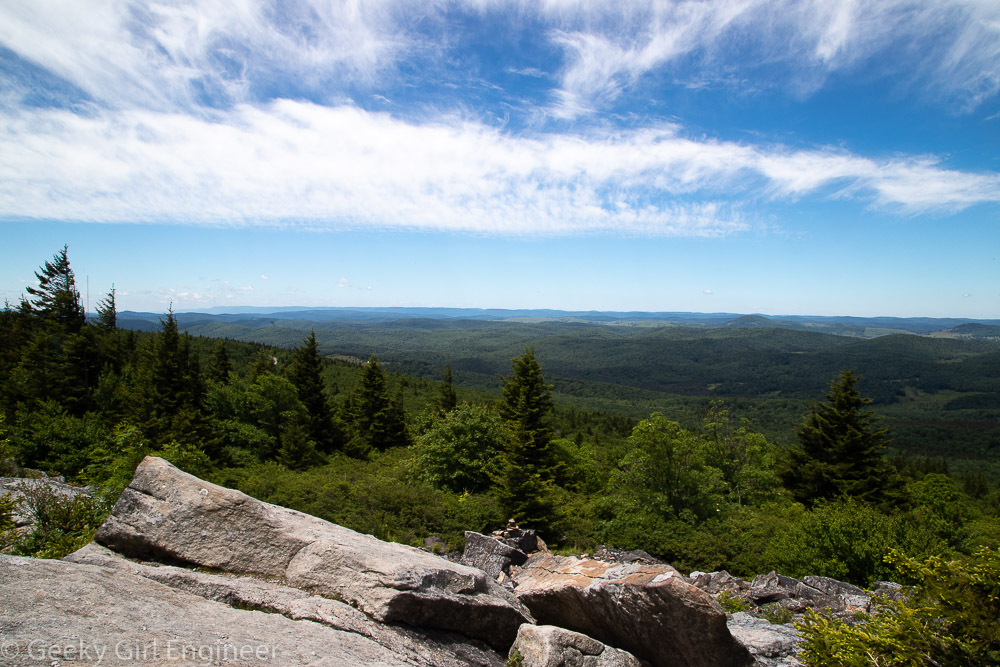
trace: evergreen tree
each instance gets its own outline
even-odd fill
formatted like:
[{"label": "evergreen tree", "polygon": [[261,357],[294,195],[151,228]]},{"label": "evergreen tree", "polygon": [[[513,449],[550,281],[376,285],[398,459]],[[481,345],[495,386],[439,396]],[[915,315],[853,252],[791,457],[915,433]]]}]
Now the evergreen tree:
[{"label": "evergreen tree", "polygon": [[316,464],[319,460],[315,444],[308,436],[305,428],[296,422],[287,426],[281,434],[280,440],[281,444],[278,454],[278,461],[290,469],[295,470],[304,470]]},{"label": "evergreen tree", "polygon": [[542,531],[547,530],[551,524],[553,509],[551,501],[551,494],[556,464],[551,444],[553,433],[549,421],[552,409],[551,386],[546,384],[533,351],[529,347],[521,357],[512,360],[513,376],[504,379],[503,398],[499,406],[500,417],[506,422],[512,435],[503,458],[503,467],[498,483],[498,497],[503,508],[510,517]]},{"label": "evergreen tree", "polygon": [[887,429],[877,427],[880,417],[873,412],[865,409],[873,400],[862,396],[856,386],[859,378],[851,369],[845,369],[830,384],[823,403],[814,403],[804,421],[798,426],[797,435],[800,445],[790,451],[782,477],[786,486],[798,501],[809,504],[821,499],[831,499],[846,496],[868,501],[880,501],[889,489],[890,475],[889,467],[883,453],[888,442]]},{"label": "evergreen tree", "polygon": [[96,311],[97,315],[97,321],[96,323],[98,327],[109,331],[117,329],[116,291],[113,284],[111,289],[105,298],[98,302]]},{"label": "evergreen tree", "polygon": [[367,364],[363,367],[360,380],[351,398],[349,410],[353,429],[351,448],[353,454],[365,455],[372,449],[383,451],[389,447],[408,444],[405,429],[405,417],[399,400],[394,402],[389,395],[386,378],[376,357],[373,354]]},{"label": "evergreen tree", "polygon": [[39,283],[38,287],[27,286],[26,291],[33,299],[29,302],[31,310],[40,315],[43,319],[53,323],[66,332],[74,333],[79,331],[85,323],[85,314],[75,283],[75,278],[68,259],[68,246],[64,246],[62,250],[56,253],[51,262],[46,262],[39,272],[34,273]]},{"label": "evergreen tree", "polygon": [[181,336],[171,307],[165,320],[161,320],[162,328],[154,341],[149,396],[150,418],[147,422],[147,429],[153,440],[164,443],[174,440],[187,444],[196,444],[209,449],[215,447],[201,406],[204,390],[197,355],[192,353],[189,335]]},{"label": "evergreen tree", "polygon": [[441,385],[435,401],[436,406],[439,412],[446,414],[456,408],[457,404],[457,394],[453,385],[453,376],[450,364],[447,364],[442,375]]},{"label": "evergreen tree", "polygon": [[342,434],[335,424],[332,411],[326,393],[322,376],[323,362],[319,354],[314,330],[310,334],[302,344],[293,350],[291,362],[287,372],[288,377],[295,386],[300,400],[304,405],[308,413],[308,421],[306,425],[308,436],[324,453],[342,445]]},{"label": "evergreen tree", "polygon": [[170,416],[175,415],[183,403],[186,393],[185,376],[186,359],[182,360],[181,340],[176,321],[171,306],[165,320],[161,320],[161,330],[155,340],[152,364],[152,376],[153,410],[155,414]]},{"label": "evergreen tree", "polygon": [[227,346],[225,340],[218,340],[213,347],[208,369],[208,380],[223,384],[228,383],[232,366]]}]

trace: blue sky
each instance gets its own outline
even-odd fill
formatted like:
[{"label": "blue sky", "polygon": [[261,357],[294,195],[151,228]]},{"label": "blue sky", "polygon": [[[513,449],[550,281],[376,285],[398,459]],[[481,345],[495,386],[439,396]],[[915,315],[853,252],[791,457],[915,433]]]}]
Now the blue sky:
[{"label": "blue sky", "polygon": [[774,0],[603,2],[485,0],[444,2],[292,0],[274,1],[14,0],[0,3],[0,297],[16,302],[38,266],[66,243],[82,289],[89,283],[92,303],[114,283],[122,309],[163,311],[230,305],[434,306],[782,313],[1000,318],[1000,5],[993,0],[845,2]]}]

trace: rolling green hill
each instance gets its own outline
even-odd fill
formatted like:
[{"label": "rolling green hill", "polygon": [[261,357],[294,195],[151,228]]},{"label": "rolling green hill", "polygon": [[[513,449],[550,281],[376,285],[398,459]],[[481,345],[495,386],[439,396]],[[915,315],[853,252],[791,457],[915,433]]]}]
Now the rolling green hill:
[{"label": "rolling green hill", "polygon": [[[522,312],[506,319],[465,319],[417,310],[391,320],[368,313],[364,319],[297,312],[242,315],[179,314],[179,323],[193,335],[227,338],[284,347],[296,346],[313,329],[323,354],[337,358],[365,359],[375,353],[388,370],[434,380],[449,363],[458,386],[494,393],[500,376],[508,371],[511,359],[533,346],[562,406],[613,412],[639,419],[659,410],[688,425],[697,424],[712,399],[723,399],[739,414],[780,443],[794,440],[794,425],[812,401],[821,397],[829,380],[843,367],[854,368],[862,377],[860,389],[873,398],[893,432],[895,449],[907,455],[945,457],[962,469],[989,469],[1000,477],[1000,344],[981,335],[975,339],[897,333],[872,338],[824,333],[823,322],[793,322],[790,328],[768,327],[768,318],[753,316],[682,325],[632,320],[633,327],[609,323],[609,319],[526,317]],[[982,335],[990,329],[966,324],[958,330]],[[918,320],[907,327],[934,330],[933,321]],[[877,324],[904,326],[907,322],[860,321],[857,326]],[[150,317],[135,320],[149,325]],[[828,325],[846,326],[839,320]]]}]

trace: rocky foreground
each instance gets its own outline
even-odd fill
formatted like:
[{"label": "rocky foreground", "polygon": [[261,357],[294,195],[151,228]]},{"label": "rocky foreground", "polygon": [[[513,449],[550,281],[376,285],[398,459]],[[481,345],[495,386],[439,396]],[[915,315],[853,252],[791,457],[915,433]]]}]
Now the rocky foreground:
[{"label": "rocky foreground", "polygon": [[535,539],[469,535],[462,564],[412,547],[390,543],[202,481],[157,458],[146,457],[93,542],[60,562],[0,555],[0,665],[90,664],[95,665],[490,665],[618,667],[734,667],[754,665],[794,665],[795,630],[742,613],[728,616],[712,597],[724,589],[748,599],[794,605],[808,599],[841,610],[867,603],[862,590],[838,588],[831,579],[805,583],[773,575],[747,583],[719,572],[690,578],[656,560],[559,557],[541,548],[528,556]]}]

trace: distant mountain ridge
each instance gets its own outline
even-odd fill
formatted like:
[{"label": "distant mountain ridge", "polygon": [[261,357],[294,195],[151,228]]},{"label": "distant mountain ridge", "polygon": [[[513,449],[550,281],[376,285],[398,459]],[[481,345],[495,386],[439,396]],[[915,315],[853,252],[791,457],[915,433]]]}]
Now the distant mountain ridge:
[{"label": "distant mountain ridge", "polygon": [[[519,322],[524,323],[558,322],[614,326],[676,326],[702,328],[756,329],[769,328],[809,331],[864,338],[901,333],[972,339],[994,339],[1000,336],[1000,320],[978,320],[961,318],[821,316],[772,316],[761,314],[624,311],[567,311],[547,309],[503,309],[408,307],[329,307],[316,308],[292,307],[223,307],[175,313],[182,328],[198,325],[227,324],[256,328],[278,324],[286,325],[340,322],[371,323],[424,320]],[[162,313],[124,311],[119,314],[119,321],[124,328],[147,330],[158,326]]]}]

